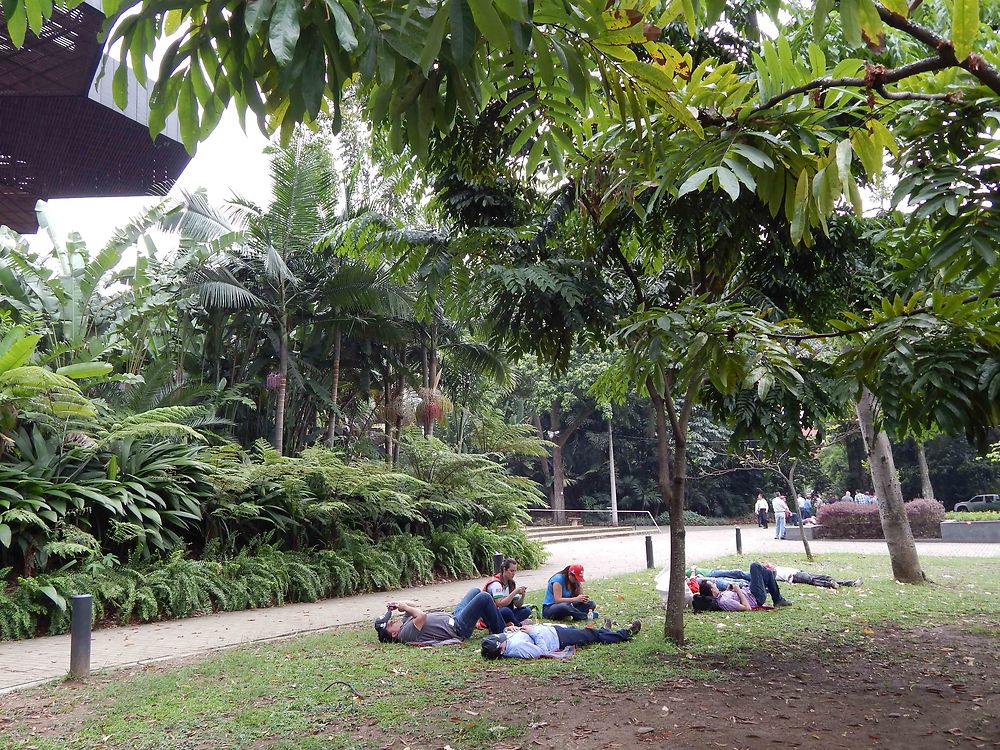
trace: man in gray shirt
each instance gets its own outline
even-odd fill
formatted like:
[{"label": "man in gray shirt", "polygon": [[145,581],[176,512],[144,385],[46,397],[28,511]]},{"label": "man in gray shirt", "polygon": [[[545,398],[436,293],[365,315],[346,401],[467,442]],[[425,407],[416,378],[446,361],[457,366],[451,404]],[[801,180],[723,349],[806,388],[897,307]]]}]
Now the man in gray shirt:
[{"label": "man in gray shirt", "polygon": [[[440,612],[425,612],[409,601],[387,603],[387,612],[373,622],[380,642],[398,642],[416,645],[436,645],[464,641],[470,637],[480,619],[485,622],[491,633],[503,633],[505,625],[490,593],[473,588],[465,596],[452,613]],[[403,618],[393,618],[394,610],[403,613]]]}]

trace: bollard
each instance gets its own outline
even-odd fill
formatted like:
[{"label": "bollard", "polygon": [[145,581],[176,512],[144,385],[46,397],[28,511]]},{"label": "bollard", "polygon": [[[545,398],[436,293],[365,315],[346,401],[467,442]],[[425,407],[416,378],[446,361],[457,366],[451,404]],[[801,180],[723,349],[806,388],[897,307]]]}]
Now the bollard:
[{"label": "bollard", "polygon": [[75,595],[71,597],[71,636],[70,675],[74,678],[84,678],[90,675],[91,641],[92,625],[92,609],[93,603],[91,594]]},{"label": "bollard", "polygon": [[736,527],[736,547],[738,556],[743,554],[742,543],[741,529]]},{"label": "bollard", "polygon": [[500,573],[502,563],[504,559],[504,555],[501,553],[494,553],[493,560],[494,576]]},{"label": "bollard", "polygon": [[648,569],[654,568],[653,546],[652,542],[652,538],[649,534],[645,536],[646,560]]}]

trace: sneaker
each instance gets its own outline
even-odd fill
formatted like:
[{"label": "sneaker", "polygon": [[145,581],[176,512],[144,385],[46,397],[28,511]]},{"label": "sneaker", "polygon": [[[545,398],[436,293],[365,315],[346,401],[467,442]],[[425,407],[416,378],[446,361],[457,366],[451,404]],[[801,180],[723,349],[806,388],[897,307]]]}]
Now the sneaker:
[{"label": "sneaker", "polygon": [[637,635],[640,631],[642,626],[641,621],[637,620],[633,620],[627,628],[632,636]]},{"label": "sneaker", "polygon": [[791,606],[794,604],[788,600],[783,597],[774,603],[775,608],[786,607]]},{"label": "sneaker", "polygon": [[600,619],[600,616],[597,610],[593,610],[593,620],[597,620]]},{"label": "sneaker", "polygon": [[861,586],[863,583],[863,578],[858,578],[853,581],[853,585],[856,586]]}]

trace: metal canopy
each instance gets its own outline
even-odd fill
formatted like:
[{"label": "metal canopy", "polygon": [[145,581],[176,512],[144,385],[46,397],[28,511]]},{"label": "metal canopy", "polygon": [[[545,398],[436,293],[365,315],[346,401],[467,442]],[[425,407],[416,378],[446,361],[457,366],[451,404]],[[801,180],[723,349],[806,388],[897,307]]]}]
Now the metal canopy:
[{"label": "metal canopy", "polygon": [[168,120],[164,133],[151,140],[148,130],[148,94],[129,73],[129,106],[124,113],[114,105],[109,89],[117,62],[109,59],[105,76],[95,85],[95,77],[102,57],[102,44],[96,40],[104,17],[94,0],[90,0],[71,10],[57,8],[37,38],[29,33],[21,50],[13,47],[4,25],[0,24],[0,222],[23,234],[38,230],[34,207],[39,199],[83,197],[114,197],[160,194],[169,189],[191,159],[179,141],[176,119]]}]

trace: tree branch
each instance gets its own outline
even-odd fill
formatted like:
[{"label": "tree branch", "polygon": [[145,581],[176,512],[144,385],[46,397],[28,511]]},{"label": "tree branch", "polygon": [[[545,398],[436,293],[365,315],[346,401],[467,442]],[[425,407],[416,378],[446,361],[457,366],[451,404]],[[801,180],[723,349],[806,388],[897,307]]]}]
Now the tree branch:
[{"label": "tree branch", "polygon": [[[960,62],[955,55],[952,43],[948,40],[906,18],[892,13],[877,2],[876,7],[883,23],[916,39],[935,51],[939,60],[943,63],[943,67],[961,67],[994,92],[1000,95],[1000,71],[985,61],[982,56],[972,53]],[[920,2],[915,2],[915,7]]]},{"label": "tree branch", "polygon": [[889,92],[884,86],[880,85],[874,88],[883,98],[891,100],[915,100],[938,101],[949,101],[954,102],[960,99],[959,92],[952,92],[941,94],[925,94],[914,92]]}]

